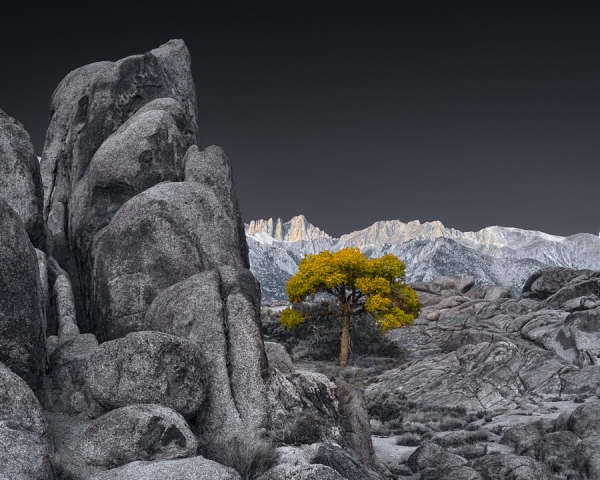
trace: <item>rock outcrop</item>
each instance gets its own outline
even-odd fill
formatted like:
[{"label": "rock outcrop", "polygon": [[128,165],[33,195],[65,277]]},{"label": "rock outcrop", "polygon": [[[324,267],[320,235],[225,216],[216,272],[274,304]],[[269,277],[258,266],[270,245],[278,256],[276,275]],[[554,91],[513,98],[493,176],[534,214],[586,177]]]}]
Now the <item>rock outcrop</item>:
[{"label": "rock outcrop", "polygon": [[116,62],[99,62],[75,70],[64,79],[53,94],[50,110],[50,120],[41,165],[44,188],[44,214],[53,238],[55,258],[69,274],[74,285],[78,322],[88,332],[86,311],[89,294],[90,243],[95,232],[107,224],[121,204],[144,189],[163,180],[178,180],[182,178],[182,158],[187,147],[198,143],[196,94],[190,70],[191,62],[189,54],[183,42],[175,40],[143,55],[135,55]]},{"label": "rock outcrop", "polygon": [[207,395],[206,368],[196,344],[182,338],[157,332],[145,331],[128,334],[123,338],[103,343],[98,347],[87,361],[85,374],[88,390],[95,401],[105,409],[110,410],[136,404],[159,404],[171,408],[187,418],[194,416],[201,410]]},{"label": "rock outcrop", "polygon": [[17,214],[22,221],[32,244],[38,249],[46,251],[46,230],[43,218],[43,190],[39,164],[35,151],[28,134],[21,123],[10,117],[0,110],[0,196]]},{"label": "rock outcrop", "polygon": [[47,480],[53,478],[52,467],[50,460],[51,448],[48,437],[48,427],[42,411],[41,405],[25,382],[0,362],[0,478],[13,479]]},{"label": "rock outcrop", "polygon": [[140,404],[120,408],[107,413],[94,421],[87,429],[84,434],[85,442],[83,446],[83,452],[88,464],[110,467],[116,467],[133,461],[144,460],[168,460],[176,458],[192,456],[196,454],[197,441],[183,417],[167,407],[149,404]]},{"label": "rock outcrop", "polygon": [[225,466],[202,457],[184,458],[183,459],[156,461],[151,462],[143,461],[136,461],[125,465],[121,467],[112,469],[94,476],[89,480],[137,480],[141,479],[150,480],[240,480],[243,478],[233,469]]},{"label": "rock outcrop", "polygon": [[45,367],[46,369],[45,324],[43,292],[38,265],[38,258],[28,236],[21,218],[4,200],[0,199],[0,281],[0,361],[26,381],[39,398],[43,398]]},{"label": "rock outcrop", "polygon": [[[57,88],[51,100],[50,121],[40,168],[28,135],[20,124],[0,111],[0,188],[0,361],[0,383],[4,383],[0,407],[1,475],[16,479],[205,478],[235,479],[284,474],[290,478],[380,478],[372,446],[366,407],[359,393],[341,382],[338,386],[322,375],[296,372],[290,357],[280,345],[270,345],[271,366],[262,337],[260,285],[249,270],[248,247],[229,160],[221,147],[199,148],[196,96],[188,50],[182,41],[172,41],[146,54],[85,66],[69,74]],[[274,444],[279,437],[281,444],[312,447],[312,456],[300,468],[279,457]],[[286,232],[290,239],[300,238],[306,226],[305,218]],[[322,240],[318,230],[309,235]]]}]

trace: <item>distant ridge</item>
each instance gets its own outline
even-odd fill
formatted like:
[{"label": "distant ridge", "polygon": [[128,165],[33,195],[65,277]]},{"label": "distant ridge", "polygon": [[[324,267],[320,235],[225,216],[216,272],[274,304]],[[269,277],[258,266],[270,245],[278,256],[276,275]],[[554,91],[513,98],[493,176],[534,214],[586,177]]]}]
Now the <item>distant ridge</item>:
[{"label": "distant ridge", "polygon": [[510,287],[514,295],[518,295],[525,280],[533,271],[544,266],[562,266],[580,269],[600,269],[600,237],[585,233],[564,237],[552,235],[543,232],[496,226],[488,227],[476,232],[464,232],[446,227],[439,221],[421,223],[417,220],[406,223],[396,220],[377,222],[367,228],[334,238],[310,223],[302,214],[285,223],[281,219],[253,220],[245,227],[250,251],[251,270],[261,283],[264,301],[285,300],[285,284],[288,278],[297,271],[297,265],[304,255],[328,249],[335,251],[348,247],[359,247],[368,257],[378,257],[387,253],[395,254],[407,264],[407,281],[427,281],[437,276],[458,273],[469,273],[475,277],[477,284],[496,284]]}]

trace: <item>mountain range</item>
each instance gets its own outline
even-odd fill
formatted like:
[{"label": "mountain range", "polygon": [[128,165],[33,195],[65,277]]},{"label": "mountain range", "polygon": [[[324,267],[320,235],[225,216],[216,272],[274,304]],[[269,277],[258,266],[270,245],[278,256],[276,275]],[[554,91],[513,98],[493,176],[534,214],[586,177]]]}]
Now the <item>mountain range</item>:
[{"label": "mountain range", "polygon": [[308,222],[304,215],[297,215],[287,222],[280,220],[254,220],[245,226],[249,248],[251,271],[261,283],[263,301],[286,301],[285,284],[289,277],[297,272],[299,262],[306,254],[319,252],[326,249],[334,251],[349,247],[357,247],[371,259],[389,253],[396,255],[406,264],[406,278],[408,282],[427,281],[439,276],[461,273],[467,273],[475,277],[477,285],[493,284],[509,287],[514,296],[518,296],[527,277],[536,270],[545,266],[561,266],[579,269],[600,269],[600,236],[584,233],[563,237],[540,232],[500,226],[487,227],[476,232],[464,232],[446,227],[439,221],[421,223],[417,220],[406,223],[396,220],[377,222],[367,228],[335,238]]}]

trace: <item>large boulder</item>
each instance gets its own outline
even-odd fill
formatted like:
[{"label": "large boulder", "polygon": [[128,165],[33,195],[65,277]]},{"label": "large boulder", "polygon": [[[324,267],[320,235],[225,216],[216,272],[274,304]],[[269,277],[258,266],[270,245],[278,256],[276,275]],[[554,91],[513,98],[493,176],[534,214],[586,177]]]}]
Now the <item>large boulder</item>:
[{"label": "large boulder", "polygon": [[300,465],[282,464],[275,467],[255,479],[258,480],[348,480],[338,473],[335,469],[321,464],[311,465]]},{"label": "large boulder", "polygon": [[137,461],[103,472],[92,477],[90,480],[138,480],[142,479],[147,480],[242,480],[242,477],[233,469],[199,456],[189,458],[148,462],[144,461]]},{"label": "large boulder", "polygon": [[50,460],[50,445],[48,441],[48,428],[39,402],[31,390],[24,381],[8,369],[4,364],[0,363],[0,478],[6,479],[48,480],[53,478]]},{"label": "large boulder", "polygon": [[277,369],[284,373],[294,373],[295,371],[291,357],[283,345],[276,342],[266,342],[265,340],[264,344],[269,366],[269,367]]},{"label": "large boulder", "polygon": [[358,462],[347,452],[340,448],[330,444],[321,444],[312,460],[312,464],[318,464],[325,465],[332,468],[348,480],[379,480],[378,476],[371,472]]},{"label": "large boulder", "polygon": [[568,428],[582,439],[594,436],[600,436],[600,400],[594,400],[583,404],[572,413],[569,419]]},{"label": "large boulder", "polygon": [[132,333],[123,338],[103,343],[94,352],[88,360],[85,374],[87,387],[94,400],[107,410],[134,404],[151,403],[163,405],[174,409],[186,417],[191,417],[198,413],[202,407],[207,395],[206,376],[208,366],[204,364],[197,345],[185,339],[158,332],[145,331]]},{"label": "large boulder", "polygon": [[473,288],[466,292],[466,296],[472,299],[480,299],[490,301],[496,300],[502,298],[512,298],[512,296],[510,288],[501,286],[493,285],[486,285],[484,286],[478,286]]},{"label": "large boulder", "polygon": [[24,379],[39,398],[43,398],[44,375],[46,366],[45,321],[43,307],[43,289],[41,283],[36,253],[29,239],[23,223],[16,212],[5,201],[0,198],[0,280],[0,361]]},{"label": "large boulder", "polygon": [[438,277],[433,280],[433,283],[439,284],[442,290],[456,290],[462,293],[466,292],[474,286],[475,280],[471,275],[465,274],[457,274],[455,275],[451,275]]},{"label": "large boulder", "polygon": [[202,358],[208,378],[208,395],[207,404],[197,421],[202,445],[209,449],[218,449],[220,444],[243,429],[263,428],[267,425],[268,409],[266,390],[267,364],[259,322],[260,308],[260,287],[248,270],[234,267],[222,267],[217,270],[209,270],[193,276],[166,289],[158,295],[146,313],[145,321],[148,327],[186,338],[196,345]]},{"label": "large boulder", "polygon": [[88,464],[110,467],[115,467],[138,460],[166,460],[196,455],[197,441],[183,417],[174,411],[164,406],[148,404],[132,405],[114,410],[95,420],[86,430],[84,435],[83,454]]},{"label": "large boulder", "polygon": [[123,205],[109,225],[96,235],[93,248],[94,266],[92,289],[92,323],[97,336],[103,341],[121,337],[130,332],[146,329],[144,320],[146,311],[156,296],[163,290],[199,272],[224,265],[247,268],[247,243],[240,241],[237,217],[230,217],[228,207],[223,205],[212,187],[195,182],[170,183],[166,182],[155,186],[136,196]]},{"label": "large boulder", "polygon": [[415,450],[407,460],[407,465],[416,473],[429,468],[434,468],[445,469],[464,465],[467,463],[465,459],[449,452],[437,444],[431,443],[426,443]]},{"label": "large boulder", "polygon": [[579,277],[585,276],[592,272],[589,270],[575,270],[571,268],[561,267],[547,267],[539,270],[532,274],[526,281],[522,289],[523,294],[527,294],[540,299],[545,299],[555,294],[566,285],[573,280]]},{"label": "large boulder", "polygon": [[[100,208],[110,208],[97,219],[93,218],[99,209],[78,213],[77,218],[87,217],[87,222],[82,222],[92,230],[102,224],[118,205],[135,193],[110,181],[110,172],[105,172],[109,178],[103,178],[97,168],[121,166],[117,171],[132,170],[132,159],[121,164],[123,154],[134,153],[136,146],[130,144],[133,138],[123,139],[118,129],[144,106],[158,99],[171,99],[179,105],[183,113],[175,116],[176,128],[184,138],[184,143],[189,146],[198,143],[196,95],[191,73],[191,60],[185,44],[180,40],[173,40],[143,55],[133,55],[117,62],[100,62],[85,66],[72,72],[62,81],[53,94],[50,109],[50,119],[41,164],[44,192],[44,216],[51,231],[55,247],[54,254],[61,265],[69,274],[74,283],[79,323],[85,322],[83,300],[86,287],[78,284],[82,261],[74,250],[80,247],[73,236],[71,207],[86,203],[81,197],[87,184]],[[119,161],[113,164],[110,160],[99,161],[92,173],[83,181],[95,155],[107,139],[116,132],[120,134],[103,151],[119,154]],[[135,161],[141,160],[138,165],[146,170],[149,155],[142,152]],[[137,135],[141,147],[154,139]],[[162,129],[157,129],[154,141],[158,142],[164,137]],[[160,181],[155,168],[150,170],[148,177]],[[152,130],[151,125],[142,126],[138,124],[139,130]],[[168,110],[164,103],[155,106]],[[140,186],[139,182],[132,181],[132,187]],[[144,180],[148,180],[143,173],[138,177]]]},{"label": "large boulder", "polygon": [[540,463],[530,457],[506,454],[484,456],[473,461],[471,467],[482,475],[483,479],[490,480],[554,480],[554,477],[547,467]]},{"label": "large boulder", "polygon": [[185,180],[200,183],[211,190],[224,208],[228,216],[233,219],[238,219],[235,229],[241,249],[241,253],[244,265],[249,265],[249,260],[246,241],[245,228],[234,185],[233,175],[229,159],[221,147],[211,145],[201,152],[195,144],[187,152],[184,159],[185,171],[184,175]]},{"label": "large boulder", "polygon": [[46,250],[45,228],[43,218],[43,190],[39,163],[29,135],[21,123],[10,117],[0,110],[0,195],[17,214],[21,219],[32,243],[37,249]]},{"label": "large boulder", "polygon": [[151,102],[135,114],[103,143],[93,156],[83,178],[74,185],[69,205],[69,228],[70,248],[75,254],[81,276],[86,274],[82,288],[85,294],[89,296],[89,289],[91,266],[90,250],[94,235],[101,229],[107,225],[118,210],[127,200],[158,183],[165,181],[178,181],[183,179],[183,158],[189,145],[170,112],[158,108],[163,105],[177,107],[176,101],[172,99],[160,99]]}]

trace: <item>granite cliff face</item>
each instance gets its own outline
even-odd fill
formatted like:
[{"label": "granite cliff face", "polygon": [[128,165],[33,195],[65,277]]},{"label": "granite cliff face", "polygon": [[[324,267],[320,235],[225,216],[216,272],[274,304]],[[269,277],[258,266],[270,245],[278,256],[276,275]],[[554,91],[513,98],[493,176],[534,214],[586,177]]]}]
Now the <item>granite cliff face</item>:
[{"label": "granite cliff face", "polygon": [[[284,427],[308,418],[320,426],[319,434],[302,441],[317,450],[325,441],[338,445],[329,457],[350,459],[365,478],[379,478],[384,470],[375,460],[364,404],[325,376],[278,369],[278,359],[269,360],[260,325],[261,287],[249,270],[248,248],[228,155],[218,146],[198,147],[197,105],[189,52],[181,40],[172,40],[159,48],[115,62],[95,63],[73,71],[62,81],[52,96],[48,133],[40,165],[24,127],[0,111],[0,421],[0,477],[21,480],[128,478],[242,479],[264,474],[277,479],[281,469],[293,478],[319,478],[276,451],[277,446],[299,443]],[[296,241],[307,225],[286,229],[279,226],[281,237]],[[311,469],[325,469],[339,476],[335,468],[322,464]]]},{"label": "granite cliff face", "polygon": [[[473,276],[478,285],[491,284],[510,287],[514,295],[518,295],[527,277],[534,271],[545,266],[562,266],[572,268],[600,268],[600,237],[589,234],[580,234],[567,237],[552,236],[541,232],[502,227],[489,227],[476,232],[463,232],[445,227],[439,222],[413,222],[387,221],[377,222],[368,228],[335,238],[331,237],[309,223],[301,215],[286,223],[260,220],[251,222],[246,228],[250,254],[251,270],[261,282],[264,300],[286,300],[284,287],[287,279],[297,271],[297,265],[304,255],[326,249],[337,250],[348,247],[359,247],[368,257],[378,257],[388,253],[396,255],[407,264],[407,281],[427,281],[439,276],[466,272]],[[279,231],[289,233],[286,235],[275,234]]]}]

